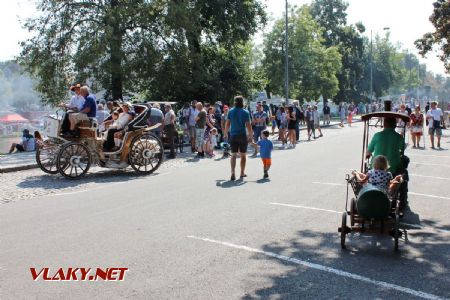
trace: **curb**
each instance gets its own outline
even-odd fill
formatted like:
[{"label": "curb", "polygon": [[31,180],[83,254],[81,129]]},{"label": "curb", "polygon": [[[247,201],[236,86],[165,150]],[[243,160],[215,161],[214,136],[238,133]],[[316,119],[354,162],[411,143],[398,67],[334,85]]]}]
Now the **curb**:
[{"label": "curb", "polygon": [[38,168],[38,165],[36,164],[28,164],[30,165],[16,166],[12,167],[0,168],[0,174],[5,173],[15,172],[20,171],[27,170],[31,169]]}]

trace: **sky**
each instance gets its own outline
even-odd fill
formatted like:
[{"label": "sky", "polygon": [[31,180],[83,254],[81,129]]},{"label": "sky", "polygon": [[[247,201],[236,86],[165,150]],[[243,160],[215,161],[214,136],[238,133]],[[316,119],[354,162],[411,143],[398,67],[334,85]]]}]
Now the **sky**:
[{"label": "sky", "polygon": [[[427,32],[433,31],[433,27],[428,19],[433,10],[432,4],[435,0],[347,0],[349,6],[347,11],[348,15],[348,23],[353,24],[360,21],[366,26],[366,32],[370,37],[370,32],[383,34],[383,28],[388,26],[391,35],[391,39],[394,43],[399,42],[406,51],[406,48],[417,55],[413,42]],[[30,36],[28,32],[22,28],[20,21],[32,16],[36,13],[35,8],[35,1],[31,0],[0,0],[0,31],[2,38],[0,50],[0,61],[12,59],[20,53],[20,47],[18,43]],[[267,6],[267,12],[274,18],[282,17],[284,13],[284,0],[262,0]],[[429,53],[426,59],[421,59],[421,62],[427,64],[427,69],[435,73],[445,74],[443,64],[434,53]],[[289,4],[298,6],[310,3],[312,0],[288,0]]]}]

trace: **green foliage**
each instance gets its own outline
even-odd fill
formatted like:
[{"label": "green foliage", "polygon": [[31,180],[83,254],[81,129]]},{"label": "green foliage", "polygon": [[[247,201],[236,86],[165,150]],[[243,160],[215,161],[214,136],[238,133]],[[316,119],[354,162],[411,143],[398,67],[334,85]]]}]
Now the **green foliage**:
[{"label": "green foliage", "polygon": [[[73,82],[88,82],[96,91],[106,89],[106,96],[111,95],[114,99],[122,97],[123,93],[145,93],[154,100],[185,100],[196,98],[203,100],[209,97],[228,97],[236,91],[247,92],[249,84],[245,76],[248,71],[243,58],[248,52],[242,50],[252,35],[265,20],[265,13],[259,0],[232,0],[228,1],[216,0],[179,0],[175,1],[161,0],[132,0],[70,1],[40,0],[38,7],[42,15],[27,22],[26,27],[37,35],[23,44],[22,63],[40,79],[37,88],[46,102],[57,102],[65,95],[68,85]],[[231,76],[224,81],[226,74]]]},{"label": "green foliage", "polygon": [[[300,99],[307,98],[316,98],[321,95],[328,97],[334,96],[338,91],[338,82],[336,74],[341,67],[341,57],[336,47],[331,47],[327,48],[323,45],[322,30],[318,23],[313,19],[307,6],[304,6],[296,10],[291,10],[289,21],[289,59],[290,63],[289,68],[289,84],[292,97]],[[284,55],[285,51],[284,46],[284,20],[280,19],[276,21],[272,30],[266,37],[264,45],[264,53],[265,57],[263,63],[265,72],[268,79],[267,91],[282,94],[284,83]]]},{"label": "green foliage", "polygon": [[423,37],[415,41],[416,47],[420,50],[420,54],[424,56],[429,52],[433,50],[433,45],[438,45],[440,49],[440,53],[439,57],[444,63],[447,72],[450,73],[450,27],[449,23],[450,17],[450,2],[447,0],[438,0],[433,3],[434,9],[432,14],[429,19],[435,28],[435,32],[426,33]]},{"label": "green foliage", "polygon": [[328,47],[332,46],[336,46],[341,56],[342,67],[339,71],[337,75],[339,83],[339,91],[335,98],[339,101],[344,101],[351,99],[359,98],[357,90],[357,84],[362,78],[364,69],[363,60],[363,54],[364,50],[362,33],[366,30],[361,22],[354,25],[347,25],[347,15],[346,11],[349,4],[341,0],[315,0],[311,5],[311,13],[314,18],[319,24],[323,28],[322,33],[324,40],[324,45]]}]

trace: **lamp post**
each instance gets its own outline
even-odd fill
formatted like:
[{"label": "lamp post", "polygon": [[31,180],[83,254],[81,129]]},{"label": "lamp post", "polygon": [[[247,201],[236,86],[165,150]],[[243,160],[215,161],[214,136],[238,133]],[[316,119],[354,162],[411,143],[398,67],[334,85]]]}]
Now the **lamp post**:
[{"label": "lamp post", "polygon": [[289,74],[288,70],[289,66],[288,51],[288,0],[285,0],[285,49],[285,93],[286,103],[290,102],[289,101]]},{"label": "lamp post", "polygon": [[[372,34],[373,30],[371,28],[370,35],[370,99],[372,103],[373,101],[373,45]],[[391,28],[389,27],[385,27],[381,30],[388,30]]]}]

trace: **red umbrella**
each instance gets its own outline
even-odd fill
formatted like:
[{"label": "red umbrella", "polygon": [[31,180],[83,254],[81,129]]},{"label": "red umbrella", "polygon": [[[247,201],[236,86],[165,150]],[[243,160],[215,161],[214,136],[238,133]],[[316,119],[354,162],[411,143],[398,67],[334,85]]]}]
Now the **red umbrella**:
[{"label": "red umbrella", "polygon": [[29,122],[29,120],[24,118],[21,116],[17,114],[10,114],[2,117],[0,117],[0,123],[24,123]]}]

